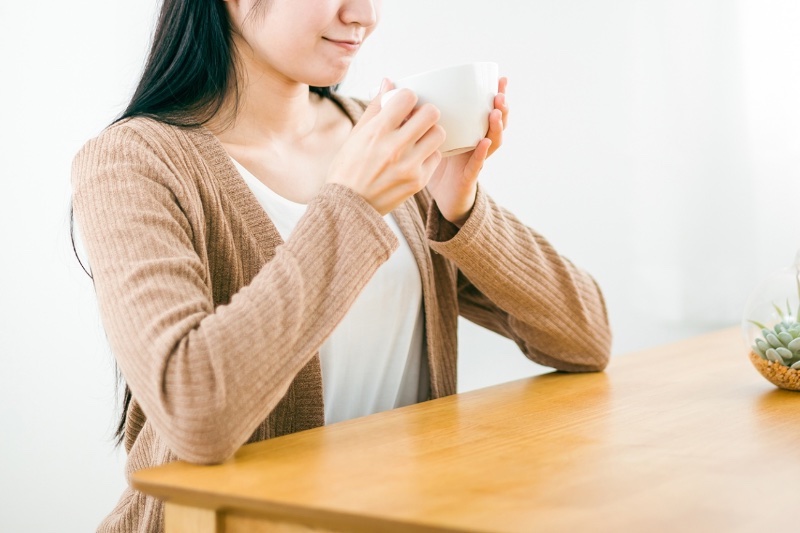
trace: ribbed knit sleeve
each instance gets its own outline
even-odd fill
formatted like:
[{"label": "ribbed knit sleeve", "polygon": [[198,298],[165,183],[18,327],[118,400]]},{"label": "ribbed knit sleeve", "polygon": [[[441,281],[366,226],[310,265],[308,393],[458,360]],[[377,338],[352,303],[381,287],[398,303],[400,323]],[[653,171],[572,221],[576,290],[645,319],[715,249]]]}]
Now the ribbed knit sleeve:
[{"label": "ribbed knit sleeve", "polygon": [[94,278],[101,317],[110,345],[128,385],[154,428],[178,458],[197,463],[222,462],[243,444],[281,399],[297,373],[309,362],[375,271],[389,257],[399,243],[380,215],[357,194],[344,186],[326,185],[312,202],[289,240],[280,247],[249,284],[238,291],[228,302],[215,308],[209,263],[236,270],[236,263],[198,253],[206,245],[197,233],[203,230],[189,215],[199,207],[182,201],[186,179],[178,170],[186,155],[162,153],[165,149],[124,124],[113,127],[83,147],[73,164],[73,205]]},{"label": "ribbed knit sleeve", "polygon": [[459,229],[444,219],[433,201],[430,205],[427,232],[431,248],[454,262],[459,269],[458,292],[460,314],[474,322],[514,340],[528,357],[538,363],[564,371],[595,371],[604,369],[610,357],[611,335],[606,309],[601,291],[593,279],[557,253],[546,239],[524,225],[508,211],[500,207],[479,188],[475,204],[465,224]]}]

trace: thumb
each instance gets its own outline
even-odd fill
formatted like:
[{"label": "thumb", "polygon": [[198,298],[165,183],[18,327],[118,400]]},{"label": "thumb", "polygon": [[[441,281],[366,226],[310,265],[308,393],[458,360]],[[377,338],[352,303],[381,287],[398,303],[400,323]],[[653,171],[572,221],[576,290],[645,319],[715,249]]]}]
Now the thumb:
[{"label": "thumb", "polygon": [[383,95],[393,87],[393,83],[389,79],[384,78],[381,83],[381,85],[378,93],[370,102],[359,120],[359,124],[368,122],[380,112],[381,108],[381,102]]}]

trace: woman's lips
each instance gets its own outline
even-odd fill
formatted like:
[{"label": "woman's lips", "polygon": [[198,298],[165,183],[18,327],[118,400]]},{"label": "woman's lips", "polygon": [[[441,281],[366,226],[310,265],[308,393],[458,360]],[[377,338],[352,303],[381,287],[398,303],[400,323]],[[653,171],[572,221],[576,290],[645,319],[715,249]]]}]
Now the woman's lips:
[{"label": "woman's lips", "polygon": [[323,37],[323,39],[338,47],[350,52],[355,52],[360,48],[361,42],[353,40],[338,40],[330,38]]}]

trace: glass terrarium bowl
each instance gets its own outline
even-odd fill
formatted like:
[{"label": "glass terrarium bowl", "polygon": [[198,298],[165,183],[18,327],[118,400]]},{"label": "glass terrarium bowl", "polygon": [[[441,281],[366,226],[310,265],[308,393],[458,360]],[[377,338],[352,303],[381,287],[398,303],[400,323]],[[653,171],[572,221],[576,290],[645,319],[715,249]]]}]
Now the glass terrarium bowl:
[{"label": "glass terrarium bowl", "polygon": [[800,250],[793,265],[775,272],[757,287],[750,297],[743,316],[742,329],[751,362],[761,375],[778,387],[789,390],[800,391]]}]

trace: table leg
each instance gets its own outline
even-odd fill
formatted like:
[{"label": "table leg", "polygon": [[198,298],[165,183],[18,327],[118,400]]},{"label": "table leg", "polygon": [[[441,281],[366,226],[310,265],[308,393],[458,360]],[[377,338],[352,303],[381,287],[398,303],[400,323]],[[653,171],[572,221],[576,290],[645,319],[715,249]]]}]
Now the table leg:
[{"label": "table leg", "polygon": [[186,506],[173,503],[165,503],[165,533],[221,533],[220,522],[217,511],[202,508]]}]

